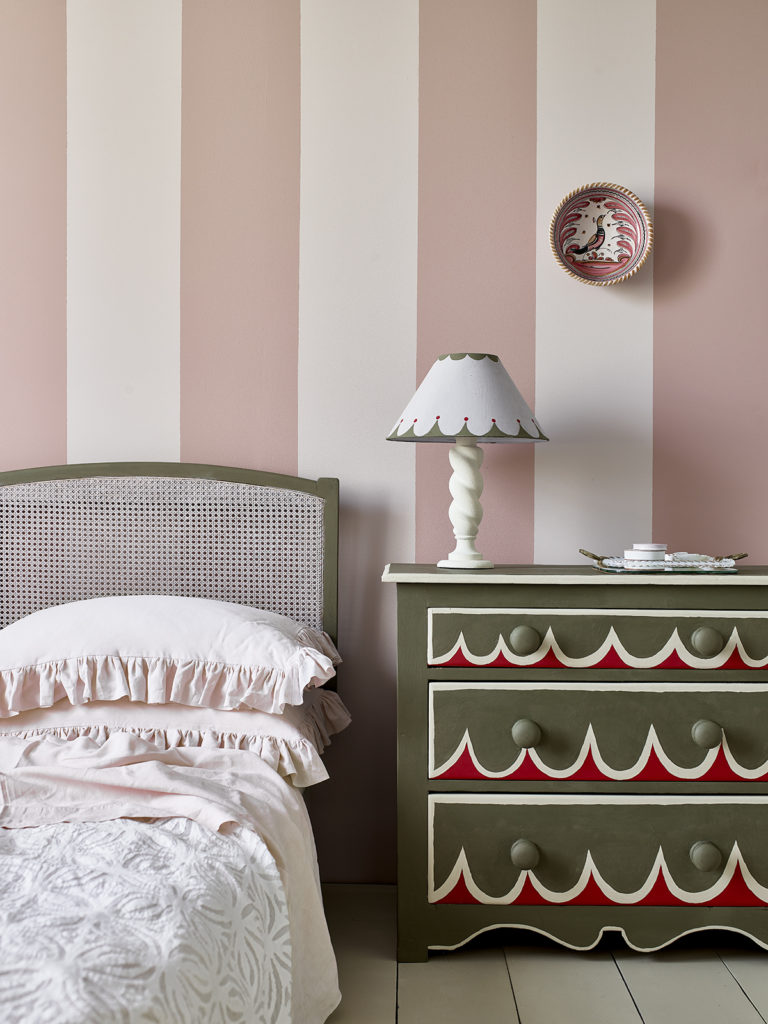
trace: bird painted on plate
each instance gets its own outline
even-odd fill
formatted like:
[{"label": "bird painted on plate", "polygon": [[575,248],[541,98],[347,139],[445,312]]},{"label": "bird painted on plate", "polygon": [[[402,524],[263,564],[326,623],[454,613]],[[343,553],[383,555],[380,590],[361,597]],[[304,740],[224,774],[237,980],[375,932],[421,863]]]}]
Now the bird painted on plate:
[{"label": "bird painted on plate", "polygon": [[571,250],[573,254],[583,254],[589,251],[593,251],[599,249],[602,245],[605,239],[605,229],[601,226],[605,215],[600,215],[597,219],[597,225],[596,232],[590,238],[584,246]]}]

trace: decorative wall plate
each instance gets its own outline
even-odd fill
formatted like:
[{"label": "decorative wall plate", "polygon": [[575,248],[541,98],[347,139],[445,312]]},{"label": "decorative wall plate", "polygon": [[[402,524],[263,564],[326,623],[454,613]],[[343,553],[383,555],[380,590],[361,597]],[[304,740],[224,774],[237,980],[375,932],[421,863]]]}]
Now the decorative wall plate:
[{"label": "decorative wall plate", "polygon": [[550,244],[556,259],[569,275],[585,283],[604,286],[622,281],[634,274],[645,261],[652,247],[653,229],[648,213],[640,199],[624,187],[607,183],[594,183],[582,187],[568,194],[556,209],[550,226]]}]

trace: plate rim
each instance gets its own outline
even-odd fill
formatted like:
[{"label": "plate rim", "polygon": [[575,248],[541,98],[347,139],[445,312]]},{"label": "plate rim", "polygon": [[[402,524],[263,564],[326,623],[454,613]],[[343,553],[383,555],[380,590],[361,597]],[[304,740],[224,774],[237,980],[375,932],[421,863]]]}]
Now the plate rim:
[{"label": "plate rim", "polygon": [[[569,192],[557,205],[550,222],[550,247],[557,263],[569,276],[582,283],[593,286],[604,287],[619,283],[633,276],[645,263],[653,248],[654,234],[652,222],[646,207],[636,194],[626,187],[611,182],[599,181],[577,187]],[[600,189],[613,189],[634,203],[638,207],[646,226],[647,240],[644,253],[634,267],[619,276],[609,279],[590,279],[573,272],[563,259],[555,240],[555,224],[559,214],[565,205],[581,193],[595,188]]]}]

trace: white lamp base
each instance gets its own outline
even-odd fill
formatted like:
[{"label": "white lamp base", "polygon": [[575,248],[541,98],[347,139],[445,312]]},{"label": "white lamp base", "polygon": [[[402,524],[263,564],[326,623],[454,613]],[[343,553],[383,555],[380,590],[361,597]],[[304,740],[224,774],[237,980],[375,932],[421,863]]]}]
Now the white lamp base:
[{"label": "white lamp base", "polygon": [[484,454],[473,439],[457,438],[456,443],[449,450],[449,459],[453,472],[448,486],[453,499],[449,509],[449,515],[456,541],[456,547],[447,558],[439,561],[436,566],[457,569],[484,569],[493,568],[494,564],[476,550],[475,540],[483,513],[480,502],[483,486],[481,471]]},{"label": "white lamp base", "polygon": [[476,560],[449,557],[437,562],[437,567],[459,569],[488,569],[494,567],[494,563],[484,558],[478,552],[478,559]]}]

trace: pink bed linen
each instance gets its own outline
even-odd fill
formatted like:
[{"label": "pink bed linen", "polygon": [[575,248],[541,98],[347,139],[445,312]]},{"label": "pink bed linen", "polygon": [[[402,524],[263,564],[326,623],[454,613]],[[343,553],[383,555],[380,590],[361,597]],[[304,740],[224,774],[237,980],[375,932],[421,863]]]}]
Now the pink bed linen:
[{"label": "pink bed linen", "polygon": [[0,826],[8,830],[68,822],[101,822],[127,818],[152,819],[185,818],[214,833],[233,834],[241,827],[260,835],[277,867],[284,892],[290,924],[293,985],[291,1014],[283,1019],[298,1024],[321,1024],[339,1001],[335,961],[323,913],[312,833],[302,796],[249,750],[212,748],[177,748],[161,751],[136,735],[118,732],[101,745],[86,737],[66,741],[51,737],[32,739],[6,737],[0,747]]}]

